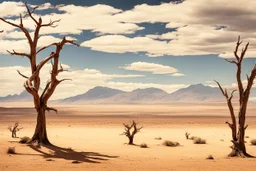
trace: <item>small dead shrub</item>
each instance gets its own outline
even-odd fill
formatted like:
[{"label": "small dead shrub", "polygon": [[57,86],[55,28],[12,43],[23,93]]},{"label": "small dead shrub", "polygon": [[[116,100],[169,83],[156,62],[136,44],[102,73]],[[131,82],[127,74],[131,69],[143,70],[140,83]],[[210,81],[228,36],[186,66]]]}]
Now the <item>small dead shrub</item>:
[{"label": "small dead shrub", "polygon": [[214,160],[214,157],[211,155],[209,155],[206,159],[210,160]]},{"label": "small dead shrub", "polygon": [[30,138],[26,136],[24,137],[22,137],[19,142],[19,143],[24,144],[28,143],[30,140]]},{"label": "small dead shrub", "polygon": [[193,141],[194,144],[206,144],[206,140],[199,137],[200,138],[195,138]]},{"label": "small dead shrub", "polygon": [[71,162],[74,164],[78,164],[83,162],[79,161],[76,160]]},{"label": "small dead shrub", "polygon": [[251,145],[256,145],[256,139],[253,139],[249,142],[251,142]]},{"label": "small dead shrub", "polygon": [[16,154],[16,152],[15,147],[9,147],[7,150],[7,154]]},{"label": "small dead shrub", "polygon": [[193,136],[190,138],[188,139],[194,140],[200,137]]},{"label": "small dead shrub", "polygon": [[155,140],[162,140],[162,138],[160,137],[156,137]]},{"label": "small dead shrub", "polygon": [[163,142],[163,145],[170,147],[175,147],[181,145],[177,142],[175,142],[167,140]]},{"label": "small dead shrub", "polygon": [[189,138],[190,134],[190,133],[186,132],[185,135],[186,139],[191,139]]},{"label": "small dead shrub", "polygon": [[251,138],[249,136],[245,136],[245,138]]},{"label": "small dead shrub", "polygon": [[147,144],[145,143],[143,143],[139,146],[142,148],[148,148]]}]

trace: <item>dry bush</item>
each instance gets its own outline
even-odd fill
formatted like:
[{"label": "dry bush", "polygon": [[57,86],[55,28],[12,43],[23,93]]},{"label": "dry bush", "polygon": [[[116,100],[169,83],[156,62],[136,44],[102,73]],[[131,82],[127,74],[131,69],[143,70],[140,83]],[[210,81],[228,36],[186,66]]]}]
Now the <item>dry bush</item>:
[{"label": "dry bush", "polygon": [[167,140],[163,142],[163,145],[171,147],[175,147],[181,145],[177,142],[175,142]]},{"label": "dry bush", "polygon": [[245,138],[251,138],[249,136],[245,136]]},{"label": "dry bush", "polygon": [[194,144],[206,144],[206,140],[199,137],[200,138],[195,138],[193,141]]},{"label": "dry bush", "polygon": [[15,147],[9,147],[7,150],[7,154],[16,154],[16,152]]},{"label": "dry bush", "polygon": [[155,140],[162,140],[162,138],[160,137],[156,137]]},{"label": "dry bush", "polygon": [[139,146],[142,148],[148,148],[147,144],[145,143],[143,143]]},{"label": "dry bush", "polygon": [[251,142],[251,145],[256,145],[256,139],[253,139],[249,142]]},{"label": "dry bush", "polygon": [[194,140],[199,138],[200,137],[193,136],[189,139],[192,140]]},{"label": "dry bush", "polygon": [[206,159],[210,160],[214,160],[214,157],[211,155],[209,155]]},{"label": "dry bush", "polygon": [[24,144],[28,143],[30,140],[30,138],[26,136],[24,137],[22,137],[19,142],[19,143]]},{"label": "dry bush", "polygon": [[74,164],[78,164],[83,162],[76,160],[71,162]]},{"label": "dry bush", "polygon": [[190,133],[186,132],[185,135],[186,139],[191,139],[189,138],[190,134]]}]

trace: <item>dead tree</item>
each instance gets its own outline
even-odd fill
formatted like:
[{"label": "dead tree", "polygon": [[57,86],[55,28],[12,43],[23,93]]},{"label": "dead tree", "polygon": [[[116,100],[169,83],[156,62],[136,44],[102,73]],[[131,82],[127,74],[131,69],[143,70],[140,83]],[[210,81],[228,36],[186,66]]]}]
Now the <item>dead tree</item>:
[{"label": "dead tree", "polygon": [[[29,44],[29,49],[27,53],[19,52],[14,50],[8,51],[11,55],[24,56],[30,61],[31,75],[27,76],[18,71],[19,74],[26,79],[24,86],[28,93],[29,93],[33,96],[34,106],[37,112],[37,122],[34,134],[32,138],[31,137],[31,142],[37,141],[39,143],[47,144],[51,144],[47,136],[45,111],[53,111],[57,112],[57,110],[47,105],[48,101],[54,92],[57,86],[62,82],[70,79],[64,79],[60,80],[56,77],[64,70],[59,62],[60,53],[65,44],[71,44],[79,46],[73,40],[68,40],[64,37],[60,42],[53,43],[49,45],[42,47],[38,47],[38,42],[40,35],[40,30],[46,27],[56,27],[56,25],[60,20],[51,21],[47,23],[43,23],[43,20],[40,16],[39,19],[35,18],[33,15],[35,11],[38,7],[30,8],[26,2],[25,6],[27,10],[27,15],[23,16],[20,13],[19,22],[21,23],[17,24],[9,21],[1,17],[0,20],[14,27],[24,33],[27,40]],[[52,70],[50,73],[50,79],[47,83],[41,94],[39,93],[39,89],[41,85],[40,76],[40,72],[44,65],[51,60],[52,62]],[[25,28],[23,24],[23,17],[28,17],[33,21],[35,25],[35,29],[31,37],[32,33]],[[37,55],[46,49],[51,46],[55,47],[54,51],[47,57],[37,63]]]},{"label": "dead tree", "polygon": [[185,135],[186,139],[191,139],[189,138],[190,134],[190,133],[186,132]]},{"label": "dead tree", "polygon": [[12,134],[12,137],[15,138],[17,137],[16,133],[20,130],[24,128],[23,127],[19,127],[19,123],[17,121],[12,128],[12,126],[8,126],[8,131],[9,129]]},{"label": "dead tree", "polygon": [[233,95],[236,90],[233,90],[230,95],[228,94],[227,90],[222,88],[219,82],[215,81],[218,85],[222,93],[226,99],[227,103],[230,113],[231,119],[231,123],[227,122],[225,123],[231,128],[232,132],[232,140],[233,145],[231,146],[232,150],[229,156],[234,157],[234,156],[245,157],[251,157],[246,151],[244,136],[245,138],[245,131],[248,126],[249,125],[245,125],[246,120],[246,116],[247,106],[251,89],[255,78],[256,76],[256,63],[254,66],[252,70],[250,75],[247,75],[247,85],[245,86],[243,85],[241,76],[242,64],[244,57],[249,45],[249,43],[246,44],[245,48],[243,48],[241,53],[242,54],[238,55],[238,49],[242,42],[239,36],[234,53],[236,60],[225,60],[228,62],[236,65],[237,68],[236,77],[237,82],[238,86],[239,102],[238,123],[237,123],[232,102]]},{"label": "dead tree", "polygon": [[124,136],[128,137],[129,141],[128,143],[129,145],[133,145],[133,142],[135,134],[136,134],[144,127],[142,126],[138,128],[137,127],[137,123],[134,121],[133,120],[131,125],[123,123],[123,124],[125,128],[125,130],[122,135],[126,135]]}]

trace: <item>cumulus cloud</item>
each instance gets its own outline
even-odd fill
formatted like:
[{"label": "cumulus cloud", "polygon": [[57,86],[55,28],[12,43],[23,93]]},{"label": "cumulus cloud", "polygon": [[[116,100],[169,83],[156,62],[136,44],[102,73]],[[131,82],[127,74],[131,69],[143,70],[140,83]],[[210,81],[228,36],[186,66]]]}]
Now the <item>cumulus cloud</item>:
[{"label": "cumulus cloud", "polygon": [[[68,72],[64,72],[60,74],[59,79],[66,78],[71,78],[73,81],[66,81],[59,85],[52,99],[56,99],[68,97],[79,94],[84,93],[91,88],[101,85],[102,86],[106,85],[107,87],[107,82],[116,78],[126,78],[143,77],[143,75],[133,75],[125,74],[127,75],[115,74],[105,74],[98,70],[94,69],[89,69],[87,68],[83,70],[73,69],[69,65],[62,64],[63,68],[69,70]],[[25,80],[17,72],[18,69],[22,74],[29,76],[30,74],[30,67],[16,66],[9,67],[0,67],[0,75],[1,89],[0,96],[5,96],[11,94],[18,94],[24,90],[23,84]],[[41,78],[42,86],[40,87],[44,88],[45,84],[50,78],[51,64],[46,64],[40,73],[42,77]],[[123,89],[120,86],[119,89]]]},{"label": "cumulus cloud", "polygon": [[[99,37],[86,42],[83,45],[99,51],[119,53],[130,52],[145,52],[150,56],[154,56],[173,55],[177,56],[192,55],[198,55],[217,54],[221,57],[229,58],[233,56],[233,51],[238,35],[240,35],[245,42],[250,41],[250,47],[246,57],[256,57],[256,32],[254,28],[256,27],[256,13],[253,7],[256,6],[256,1],[252,0],[247,0],[246,3],[242,3],[238,0],[228,0],[224,2],[221,0],[210,1],[206,3],[202,0],[187,0],[180,3],[163,3],[159,5],[150,5],[144,4],[135,6],[133,9],[116,14],[115,17],[125,22],[134,23],[142,23],[146,22],[153,23],[167,23],[165,28],[175,28],[175,31],[162,34],[152,34],[146,35],[147,39],[144,37],[139,37],[149,43],[149,47],[142,44],[137,38],[120,37],[118,38],[128,42],[125,45],[114,39],[111,45],[111,50],[103,47],[105,45],[96,43],[112,37]],[[132,48],[137,46],[141,48],[130,50],[130,45]],[[122,49],[119,48],[123,45]]]},{"label": "cumulus cloud", "polygon": [[168,48],[167,42],[154,40],[150,38],[146,37],[137,37],[131,38],[121,35],[105,35],[103,36],[97,37],[88,41],[82,42],[81,46],[89,47],[93,50],[101,51],[111,53],[115,53],[136,52],[145,52],[150,56],[154,57],[157,56],[162,56],[164,52],[165,53],[167,48]]},{"label": "cumulus cloud", "polygon": [[173,74],[172,75],[172,76],[177,77],[182,77],[186,75],[182,73],[175,73]]},{"label": "cumulus cloud", "polygon": [[[182,88],[189,86],[185,84],[164,84],[148,83],[126,82],[116,82],[112,79],[119,78],[128,78],[143,77],[143,75],[115,74],[105,74],[100,71],[95,69],[91,69],[87,68],[82,70],[74,69],[67,65],[62,64],[63,68],[68,69],[68,72],[64,72],[60,74],[59,79],[66,78],[72,78],[72,81],[68,81],[64,82],[57,87],[56,91],[51,99],[57,99],[64,98],[84,93],[90,89],[96,86],[104,86],[108,87],[122,90],[127,91],[131,91],[140,88],[149,88],[153,87],[162,89],[170,93]],[[5,96],[11,94],[18,94],[24,90],[23,84],[25,80],[18,74],[16,70],[19,70],[22,74],[30,76],[30,68],[21,66],[13,66],[11,67],[0,67],[0,75],[1,89],[0,96]],[[49,79],[49,74],[51,70],[51,64],[46,64],[40,73],[42,77],[41,79],[42,85],[41,87],[43,88]]]},{"label": "cumulus cloud", "polygon": [[[187,0],[180,3],[163,3],[159,5],[151,5],[143,4],[135,6],[133,9],[124,11],[108,5],[100,4],[92,6],[60,5],[55,7],[58,13],[42,14],[43,22],[47,24],[50,20],[61,19],[58,28],[43,28],[41,34],[81,34],[83,30],[88,30],[98,33],[99,37],[84,42],[81,46],[89,47],[94,50],[112,53],[139,52],[144,52],[149,56],[154,57],[166,55],[184,56],[185,55],[198,55],[217,54],[221,57],[229,58],[233,56],[233,51],[237,37],[240,35],[245,42],[249,41],[251,43],[246,57],[256,57],[256,33],[255,29],[256,25],[256,11],[252,8],[256,6],[256,1],[252,0],[246,0],[246,3],[242,3],[238,0],[228,0],[224,2],[221,0],[216,0],[205,3],[204,0]],[[165,23],[167,28],[175,28],[175,31],[159,34],[150,34],[143,37],[127,37],[122,34],[132,34],[139,30],[145,29],[137,24],[144,23]],[[18,2],[4,2],[0,4],[0,16],[6,17],[21,13],[24,13],[25,9],[22,3]],[[28,17],[24,19],[24,23],[29,29],[34,30],[34,23]],[[8,31],[14,31],[9,25],[3,24],[1,29]],[[41,9],[54,8],[50,3],[40,5]],[[8,37],[19,36],[17,32]],[[41,16],[35,15],[35,19]],[[18,19],[13,22],[19,23]],[[104,34],[115,34],[113,35],[102,35]],[[83,19],[77,22],[79,18]],[[5,33],[0,36],[3,37]]]},{"label": "cumulus cloud", "polygon": [[150,72],[154,74],[172,74],[177,72],[179,71],[175,68],[170,66],[165,66],[160,64],[144,62],[134,62],[130,64],[129,64],[124,67],[120,67],[120,68],[124,68],[125,70],[142,71],[146,72]]}]

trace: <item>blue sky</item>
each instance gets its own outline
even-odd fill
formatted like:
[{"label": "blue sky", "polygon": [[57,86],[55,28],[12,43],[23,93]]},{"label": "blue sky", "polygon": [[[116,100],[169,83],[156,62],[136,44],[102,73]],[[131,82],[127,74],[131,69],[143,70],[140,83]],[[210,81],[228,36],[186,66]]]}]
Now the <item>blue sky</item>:
[{"label": "blue sky", "polygon": [[[255,11],[249,7],[256,3],[252,0],[246,4],[246,9],[242,10],[241,5],[238,1],[229,1],[232,5],[219,4],[219,0],[206,4],[201,0],[190,0],[174,3],[170,1],[146,0],[105,0],[91,1],[69,0],[37,1],[27,0],[30,5],[41,5],[42,9],[37,12],[36,16],[42,16],[46,23],[50,19],[62,19],[55,31],[49,30],[43,32],[42,36],[49,36],[41,41],[46,44],[59,39],[65,35],[79,42],[82,47],[66,46],[61,53],[61,61],[71,71],[65,75],[73,78],[73,83],[64,83],[59,89],[55,98],[59,98],[82,93],[95,86],[106,86],[129,91],[138,88],[155,87],[164,89],[169,93],[192,84],[202,83],[206,85],[215,85],[211,81],[216,79],[228,88],[235,87],[235,66],[226,62],[223,58],[232,58],[236,40],[239,34],[245,41],[250,41],[249,53],[244,61],[243,69],[244,75],[249,72],[255,63],[256,51],[256,31],[253,23],[256,19]],[[5,33],[0,38],[2,45],[0,52],[1,91],[0,96],[17,93],[23,90],[22,84],[24,80],[20,78],[15,81],[11,78],[13,67],[23,67],[24,72],[28,72],[29,63],[26,58],[11,56],[5,52],[5,48],[27,50],[20,33],[14,35],[16,31],[0,23]],[[0,16],[14,21],[20,13],[24,13],[22,3],[15,1],[10,2],[0,1]],[[51,53],[51,48],[38,56],[39,60]],[[32,33],[34,28],[28,26]],[[45,75],[50,69],[46,67]],[[240,18],[237,22],[233,17]],[[78,78],[76,74],[84,75]],[[12,10],[6,8],[12,7]]]}]

